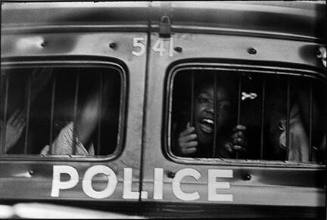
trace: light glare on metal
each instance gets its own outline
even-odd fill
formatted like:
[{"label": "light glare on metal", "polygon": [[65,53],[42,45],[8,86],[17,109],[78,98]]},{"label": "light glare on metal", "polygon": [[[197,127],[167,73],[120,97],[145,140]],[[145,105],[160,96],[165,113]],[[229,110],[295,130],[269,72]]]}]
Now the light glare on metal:
[{"label": "light glare on metal", "polygon": [[317,58],[320,59],[322,63],[325,68],[327,67],[327,63],[326,58],[327,56],[326,47],[319,47],[317,55]]},{"label": "light glare on metal", "polygon": [[16,41],[16,47],[18,50],[22,50],[37,49],[35,48],[39,49],[44,47],[45,43],[43,38],[38,36],[34,36],[36,37],[30,37],[22,38]]},{"label": "light glare on metal", "polygon": [[242,92],[242,97],[241,98],[242,100],[251,99],[252,100],[258,97],[259,96],[255,93],[248,92],[250,93],[246,92]]}]

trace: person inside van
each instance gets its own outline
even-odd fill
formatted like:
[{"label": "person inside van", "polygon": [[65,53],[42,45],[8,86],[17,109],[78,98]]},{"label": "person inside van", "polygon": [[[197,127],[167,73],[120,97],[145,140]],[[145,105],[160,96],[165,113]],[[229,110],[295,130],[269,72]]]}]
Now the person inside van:
[{"label": "person inside van", "polygon": [[[12,151],[16,151],[18,149],[13,149],[19,142],[22,138],[22,134],[26,126],[26,103],[22,100],[25,98],[25,94],[30,94],[30,105],[34,104],[37,97],[42,91],[44,91],[50,80],[52,76],[52,69],[48,68],[34,68],[31,74],[26,74],[30,79],[21,80],[22,77],[19,75],[23,74],[19,72],[17,73],[9,74],[11,79],[10,82],[11,82],[10,86],[8,85],[12,90],[8,99],[10,99],[10,103],[8,104],[7,111],[10,116],[6,121],[6,125],[3,125],[2,121],[0,122],[1,126],[5,126],[5,129],[1,128],[1,132],[5,130],[5,146],[4,153],[12,153]],[[30,80],[30,88],[25,86],[26,82],[25,80]],[[2,108],[2,115],[4,111]],[[27,91],[30,89],[30,92]]]},{"label": "person inside van", "polygon": [[[276,90],[268,103],[269,107],[269,137],[271,145],[270,158],[268,159],[279,160],[285,160],[295,162],[302,162],[319,161],[319,155],[316,154],[325,148],[325,137],[323,129],[317,119],[321,117],[321,106],[318,106],[317,100],[313,96],[312,103],[312,120],[310,126],[309,109],[309,96],[305,93],[308,93],[305,88],[300,87],[293,91],[290,96],[290,109],[288,126],[287,130],[287,117],[285,103],[283,104],[278,97],[282,97]],[[312,126],[312,136],[311,140],[312,150],[309,141],[309,127]],[[312,152],[312,157],[310,160],[310,149]]]},{"label": "person inside van", "polygon": [[232,97],[233,92],[230,83],[224,80],[219,80],[216,84],[216,89],[214,87],[214,83],[209,81],[202,82],[195,90],[194,101],[194,113],[193,111],[194,118],[193,122],[190,121],[186,122],[186,126],[180,131],[176,141],[173,145],[173,151],[176,155],[180,156],[204,158],[220,157],[223,158],[234,158],[237,152],[245,152],[246,142],[245,133],[246,127],[243,125],[232,126],[232,122],[235,115],[234,112],[234,105]]},{"label": "person inside van", "polygon": [[270,123],[270,140],[272,144],[273,151],[271,155],[271,159],[276,160],[284,160],[298,162],[309,162],[309,139],[303,122],[301,116],[299,106],[297,103],[294,103],[291,108],[289,121],[289,125],[288,134],[287,133],[287,119],[285,114],[281,115],[279,119],[275,120],[271,116]]},{"label": "person inside van", "polygon": [[[100,103],[102,102],[103,106],[107,106],[107,102],[106,99],[100,100],[100,90],[93,88],[93,92],[87,96],[86,101],[81,105],[82,107],[77,115],[76,124],[72,121],[68,122],[66,126],[62,128],[58,135],[52,144],[51,149],[49,145],[47,145],[42,149],[40,154],[44,156],[49,155],[70,155],[91,156],[95,155],[94,145],[92,141],[92,136],[96,129],[99,119],[101,116],[101,108]],[[108,83],[104,84],[103,94],[106,94],[108,90]],[[75,142],[74,140],[73,136],[75,136]]]}]

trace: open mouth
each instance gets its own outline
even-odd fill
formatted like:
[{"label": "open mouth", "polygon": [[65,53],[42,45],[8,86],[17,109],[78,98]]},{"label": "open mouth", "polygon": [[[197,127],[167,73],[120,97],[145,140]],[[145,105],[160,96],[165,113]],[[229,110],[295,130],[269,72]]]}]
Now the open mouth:
[{"label": "open mouth", "polygon": [[207,118],[203,118],[202,120],[201,118],[200,125],[201,132],[202,130],[203,132],[208,134],[212,134],[214,130],[214,121],[211,119]]}]

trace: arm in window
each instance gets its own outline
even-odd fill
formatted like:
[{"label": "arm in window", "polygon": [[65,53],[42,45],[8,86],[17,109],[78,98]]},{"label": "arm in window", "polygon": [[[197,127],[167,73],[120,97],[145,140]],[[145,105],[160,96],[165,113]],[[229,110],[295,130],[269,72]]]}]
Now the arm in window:
[{"label": "arm in window", "polygon": [[21,136],[23,129],[24,131],[25,125],[25,119],[23,111],[19,110],[16,110],[11,116],[7,122],[5,132],[6,130],[5,147],[5,152],[8,152],[17,142]]},{"label": "arm in window", "polygon": [[[196,133],[196,129],[188,123],[187,124],[186,129],[179,133],[177,144],[177,149],[175,149],[177,154],[181,156],[200,157],[212,157],[212,152],[213,152],[212,148],[214,147],[212,144],[206,145],[198,141],[198,136]],[[247,142],[245,134],[246,127],[243,125],[238,125],[234,127],[231,135],[226,137],[222,136],[217,136],[217,151],[216,156],[224,158],[231,158],[235,157],[235,153],[237,152],[241,153],[246,151]]]}]

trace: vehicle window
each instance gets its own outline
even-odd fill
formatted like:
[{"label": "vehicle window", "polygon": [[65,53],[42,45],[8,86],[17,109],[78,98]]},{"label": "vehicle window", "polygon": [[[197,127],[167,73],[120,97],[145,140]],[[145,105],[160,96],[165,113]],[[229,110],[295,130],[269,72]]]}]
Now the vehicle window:
[{"label": "vehicle window", "polygon": [[326,121],[326,86],[322,79],[305,77],[293,74],[286,74],[240,71],[231,71],[203,68],[185,68],[174,73],[171,82],[171,106],[169,142],[171,152],[174,156],[200,158],[223,158],[284,161],[311,163],[323,163],[323,152],[326,148],[326,124],[321,122]]},{"label": "vehicle window", "polygon": [[53,155],[76,155],[83,156],[106,155],[114,153],[120,143],[118,143],[120,132],[121,121],[122,77],[121,71],[116,68],[74,67],[26,67],[12,68],[2,68],[1,89],[1,140],[1,154],[29,154],[46,156]]}]

